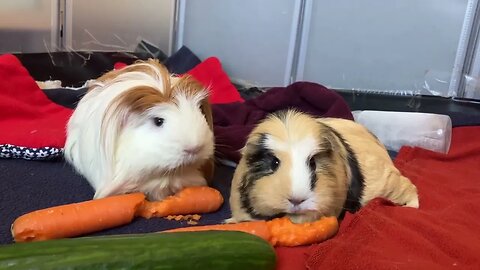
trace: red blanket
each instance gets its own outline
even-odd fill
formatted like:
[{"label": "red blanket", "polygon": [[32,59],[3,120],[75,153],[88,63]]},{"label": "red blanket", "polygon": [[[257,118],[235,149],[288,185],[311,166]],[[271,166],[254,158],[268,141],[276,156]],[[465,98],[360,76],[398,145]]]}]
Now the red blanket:
[{"label": "red blanket", "polygon": [[383,199],[376,199],[355,214],[348,214],[342,223],[339,232],[334,238],[314,246],[296,249],[290,253],[297,260],[289,261],[285,256],[289,251],[281,248],[278,253],[282,255],[280,269],[305,269],[305,262],[298,258],[306,259],[306,266],[311,269],[480,269],[480,139],[480,127],[458,127],[453,130],[451,150],[447,156],[417,148],[402,148],[395,162],[399,169],[418,186],[420,201],[420,209],[398,207]]},{"label": "red blanket", "polygon": [[19,146],[38,147],[63,147],[65,140],[65,125],[71,115],[72,111],[50,101],[46,95],[40,90],[35,81],[15,56],[9,54],[0,56],[0,144],[10,144]]},{"label": "red blanket", "polygon": [[[72,113],[71,109],[65,108],[52,102],[41,90],[20,61],[12,54],[0,55],[0,145],[7,144],[31,148],[44,147],[50,147],[63,148],[65,141],[66,124]],[[214,57],[210,57],[192,69],[188,73],[209,88],[211,92],[210,101],[214,103],[223,103],[243,101],[240,95],[223,70],[220,61]]]}]

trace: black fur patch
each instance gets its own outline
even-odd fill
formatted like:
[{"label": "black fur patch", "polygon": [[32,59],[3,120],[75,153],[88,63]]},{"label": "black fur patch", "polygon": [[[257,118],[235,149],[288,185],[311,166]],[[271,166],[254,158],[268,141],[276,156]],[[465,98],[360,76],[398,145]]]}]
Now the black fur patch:
[{"label": "black fur patch", "polygon": [[276,168],[272,169],[272,163],[276,158],[271,150],[266,147],[265,143],[267,138],[266,134],[262,134],[256,143],[248,146],[250,151],[246,155],[247,171],[243,177],[240,184],[240,194],[241,206],[252,218],[268,220],[277,217],[284,216],[284,212],[273,216],[267,216],[256,213],[251,205],[251,202],[249,196],[256,180],[274,173]]},{"label": "black fur patch", "polygon": [[358,159],[347,141],[334,129],[327,125],[323,124],[326,128],[332,132],[340,141],[345,148],[347,152],[347,157],[348,163],[351,173],[350,185],[347,193],[347,197],[343,207],[343,210],[339,217],[341,220],[344,216],[346,211],[353,213],[359,210],[361,206],[360,200],[363,195],[363,192],[365,184],[364,176],[359,165]]},{"label": "black fur patch", "polygon": [[310,175],[310,186],[311,190],[314,190],[317,182],[317,179],[316,170],[312,170],[311,168]]},{"label": "black fur patch", "polygon": [[314,190],[317,182],[317,178],[316,171],[321,170],[323,174],[327,174],[330,176],[334,176],[332,169],[329,162],[332,157],[333,150],[333,146],[328,138],[322,137],[324,138],[320,138],[319,149],[320,147],[321,151],[315,154],[313,158],[315,159],[316,163],[316,170],[311,170],[311,177],[310,182],[311,190]]}]

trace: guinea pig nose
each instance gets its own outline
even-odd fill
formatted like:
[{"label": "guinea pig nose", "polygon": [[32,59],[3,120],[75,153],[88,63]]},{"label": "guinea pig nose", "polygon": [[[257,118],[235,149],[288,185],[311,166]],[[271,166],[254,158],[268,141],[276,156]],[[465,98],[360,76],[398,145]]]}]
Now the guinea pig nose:
[{"label": "guinea pig nose", "polygon": [[202,147],[203,146],[196,146],[192,147],[188,147],[184,149],[184,151],[185,153],[193,155],[199,153],[201,151]]},{"label": "guinea pig nose", "polygon": [[305,201],[305,199],[293,198],[291,198],[287,200],[294,206],[299,205]]}]

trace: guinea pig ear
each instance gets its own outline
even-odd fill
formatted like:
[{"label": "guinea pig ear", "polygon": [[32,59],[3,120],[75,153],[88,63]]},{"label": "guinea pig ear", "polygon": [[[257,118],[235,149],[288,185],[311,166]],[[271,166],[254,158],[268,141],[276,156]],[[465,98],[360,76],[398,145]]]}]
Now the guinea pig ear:
[{"label": "guinea pig ear", "polygon": [[100,146],[99,153],[101,156],[102,166],[104,173],[105,179],[112,179],[115,163],[115,155],[119,137],[121,131],[125,125],[128,118],[131,112],[127,106],[122,106],[121,99],[117,98],[110,105],[105,112],[102,120],[100,132]]},{"label": "guinea pig ear", "polygon": [[207,97],[201,102],[201,106],[200,107],[202,112],[205,116],[207,123],[212,131],[213,131],[213,118],[211,105],[208,99],[208,97]]}]

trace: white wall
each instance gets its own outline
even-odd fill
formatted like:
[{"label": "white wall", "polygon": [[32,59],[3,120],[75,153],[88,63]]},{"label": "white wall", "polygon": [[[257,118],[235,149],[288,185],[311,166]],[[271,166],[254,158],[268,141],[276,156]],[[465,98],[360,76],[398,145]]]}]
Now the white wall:
[{"label": "white wall", "polygon": [[2,0],[0,3],[0,53],[14,53],[23,52],[30,53],[50,51],[55,50],[56,42],[57,16],[56,18],[57,0]]},{"label": "white wall", "polygon": [[274,85],[283,85],[289,80],[298,12],[299,0],[234,0],[224,1],[212,0],[188,1],[182,0],[185,4],[184,14],[184,27],[180,37],[187,46],[196,54],[203,59],[212,56],[218,57],[222,62],[224,68],[233,80],[244,80],[244,83],[269,86]]},{"label": "white wall", "polygon": [[328,0],[314,1],[312,6],[310,26],[305,57],[304,73],[299,75],[299,79],[321,82],[330,87],[348,89],[391,90],[411,90],[427,94],[438,94],[442,95],[447,93],[454,64],[468,0],[362,0]]},{"label": "white wall", "polygon": [[67,0],[67,14],[69,19],[68,23],[71,27],[67,41],[68,46],[76,50],[133,51],[140,40],[145,39],[161,49],[167,55],[170,51],[171,32],[173,24],[174,8],[174,0],[142,0],[138,1],[126,0],[83,0],[77,1],[71,0]]}]

